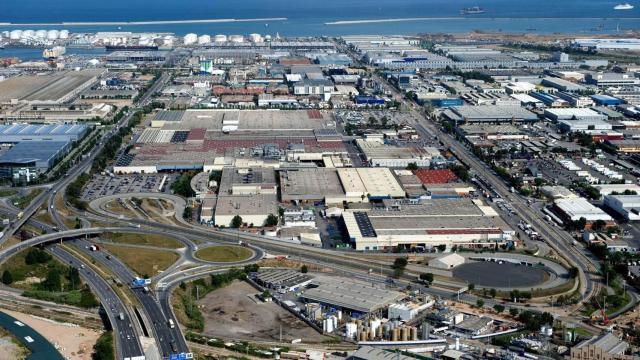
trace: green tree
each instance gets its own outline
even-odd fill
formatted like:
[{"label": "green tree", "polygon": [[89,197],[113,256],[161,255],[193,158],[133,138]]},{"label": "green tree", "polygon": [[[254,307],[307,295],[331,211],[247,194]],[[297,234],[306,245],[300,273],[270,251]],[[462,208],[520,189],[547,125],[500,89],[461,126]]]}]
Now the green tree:
[{"label": "green tree", "polygon": [[278,216],[277,216],[273,214],[269,214],[266,219],[264,225],[268,227],[270,227],[277,226],[279,222]]},{"label": "green tree", "polygon": [[183,219],[189,221],[192,219],[193,215],[193,209],[191,206],[187,206],[184,208],[183,215]]},{"label": "green tree", "polygon": [[75,290],[79,287],[81,283],[80,276],[78,269],[74,267],[70,267],[68,277],[71,289]]},{"label": "green tree", "polygon": [[493,307],[494,310],[498,313],[502,313],[505,309],[505,307],[503,305],[499,304],[495,304]]},{"label": "green tree", "polygon": [[400,257],[395,259],[393,265],[391,266],[394,271],[394,275],[396,278],[400,278],[403,274],[406,267],[408,263],[407,259],[403,257]]},{"label": "green tree", "polygon": [[413,171],[418,170],[418,166],[416,162],[411,162],[407,164],[406,169],[409,170]]},{"label": "green tree", "polygon": [[475,289],[475,285],[474,283],[470,283],[468,286],[468,290],[471,291],[473,291]]},{"label": "green tree", "polygon": [[514,317],[518,315],[519,311],[517,308],[510,308],[509,311],[510,315]]},{"label": "green tree", "polygon": [[243,220],[241,216],[237,215],[235,216],[234,216],[231,223],[231,227],[234,228],[240,228],[243,224]]},{"label": "green tree", "polygon": [[94,345],[93,349],[94,351],[92,355],[92,360],[112,360],[115,358],[113,342],[113,335],[111,331],[107,331],[101,335]]},{"label": "green tree", "polygon": [[44,290],[51,291],[61,291],[62,282],[60,270],[55,267],[48,272],[47,276],[43,282],[42,281],[42,286]]},{"label": "green tree", "polygon": [[497,294],[497,290],[493,288],[489,290],[490,296],[493,298],[495,298]]},{"label": "green tree", "polygon": [[13,277],[11,272],[7,269],[6,271],[5,269],[2,275],[2,283],[6,285],[11,285],[9,284],[13,283]]},{"label": "green tree", "polygon": [[300,273],[308,273],[308,268],[306,264],[303,264],[301,267],[300,271],[302,272]]},{"label": "green tree", "polygon": [[93,308],[99,306],[100,304],[99,302],[91,291],[88,287],[85,287],[81,292],[80,303],[79,301],[79,306],[85,308]]},{"label": "green tree", "polygon": [[485,303],[483,299],[477,299],[476,304],[476,305],[478,308],[482,308],[483,307]]},{"label": "green tree", "polygon": [[431,284],[434,280],[434,275],[431,273],[424,273],[420,274],[420,279],[428,284]]},{"label": "green tree", "polygon": [[598,219],[592,224],[591,229],[594,231],[599,232],[603,230],[606,226],[606,222],[604,220]]}]

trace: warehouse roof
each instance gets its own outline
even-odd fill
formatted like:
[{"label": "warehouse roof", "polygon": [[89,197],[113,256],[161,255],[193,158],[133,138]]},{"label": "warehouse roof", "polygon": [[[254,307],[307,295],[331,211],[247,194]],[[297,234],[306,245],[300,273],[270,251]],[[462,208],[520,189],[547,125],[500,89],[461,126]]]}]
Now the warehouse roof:
[{"label": "warehouse roof", "polygon": [[19,142],[6,152],[0,155],[0,163],[22,163],[32,161],[48,161],[56,157],[62,149],[63,150],[68,143],[69,142],[62,141],[40,141],[36,142]]},{"label": "warehouse roof", "polygon": [[325,196],[344,195],[336,169],[318,168],[309,168],[307,169],[296,169],[282,170],[279,172],[281,189],[282,193],[289,196],[302,195],[318,195],[318,199]]},{"label": "warehouse roof", "polygon": [[506,120],[512,119],[532,121],[537,120],[537,115],[524,108],[519,106],[497,105],[490,105],[472,106],[464,105],[450,108],[453,112],[464,120],[471,121],[481,121]]},{"label": "warehouse roof", "polygon": [[364,313],[369,313],[389,305],[405,297],[402,293],[374,286],[372,284],[354,280],[349,278],[335,277],[329,278],[321,278],[315,279],[312,283],[313,287],[308,289],[303,292],[302,297],[309,300],[352,310]]},{"label": "warehouse roof", "polygon": [[567,215],[572,221],[579,220],[582,216],[588,221],[602,220],[609,221],[613,219],[601,209],[593,205],[587,200],[584,198],[567,198],[563,199],[559,199],[555,200],[555,205]]},{"label": "warehouse roof", "polygon": [[415,173],[423,184],[441,184],[451,182],[457,180],[457,176],[449,169],[418,169]]},{"label": "warehouse roof", "polygon": [[277,200],[276,195],[266,194],[259,195],[250,195],[246,196],[242,195],[229,195],[219,196],[215,212],[216,216],[225,215],[260,215],[277,214]]}]

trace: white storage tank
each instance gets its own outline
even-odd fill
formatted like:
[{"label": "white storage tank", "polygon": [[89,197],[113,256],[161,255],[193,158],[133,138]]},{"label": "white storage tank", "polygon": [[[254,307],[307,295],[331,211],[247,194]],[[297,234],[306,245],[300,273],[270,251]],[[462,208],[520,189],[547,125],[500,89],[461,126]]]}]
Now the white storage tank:
[{"label": "white storage tank", "polygon": [[28,29],[22,32],[21,38],[34,38],[36,33],[34,30]]},{"label": "white storage tank", "polygon": [[198,39],[197,34],[193,33],[188,33],[190,34],[185,35],[183,39],[183,43],[186,45],[191,45],[196,43]]},{"label": "white storage tank", "polygon": [[47,31],[45,30],[37,30],[35,33],[35,37],[42,39],[45,39],[47,36]]},{"label": "white storage tank", "polygon": [[249,40],[254,43],[259,43],[263,42],[263,39],[261,35],[256,33],[253,33],[249,35]]},{"label": "white storage tank", "polygon": [[232,35],[228,38],[230,42],[237,43],[243,43],[244,41],[244,37],[241,35]]},{"label": "white storage tank", "polygon": [[210,36],[205,34],[198,37],[198,44],[202,45],[207,44],[211,42],[211,38]]},{"label": "white storage tank", "polygon": [[9,37],[9,38],[13,40],[17,40],[21,38],[23,31],[21,30],[14,30],[10,32]]},{"label": "white storage tank", "polygon": [[59,38],[62,39],[68,39],[69,35],[69,31],[67,30],[61,30],[59,34]]},{"label": "white storage tank", "polygon": [[354,323],[347,323],[345,326],[345,336],[350,339],[353,339],[357,334],[357,325]]},{"label": "white storage tank", "polygon": [[55,30],[51,30],[47,31],[47,36],[46,36],[48,40],[57,40],[59,37],[60,33],[59,31],[54,29]]},{"label": "white storage tank", "polygon": [[227,36],[222,34],[217,34],[219,35],[215,35],[214,40],[216,42],[227,42]]}]

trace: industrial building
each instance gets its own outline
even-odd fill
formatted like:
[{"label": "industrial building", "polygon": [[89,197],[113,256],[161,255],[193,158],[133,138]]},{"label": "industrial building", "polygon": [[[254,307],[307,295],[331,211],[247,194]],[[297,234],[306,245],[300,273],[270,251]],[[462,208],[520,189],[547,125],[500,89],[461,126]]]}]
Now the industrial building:
[{"label": "industrial building", "polygon": [[352,198],[386,199],[389,198],[401,198],[405,196],[405,192],[392,173],[388,168],[338,168],[337,170],[340,181],[347,197]]},{"label": "industrial building", "polygon": [[[184,170],[221,170],[225,166],[248,167],[257,167],[267,164],[272,167],[279,167],[279,163],[288,162],[322,161],[323,157],[343,154],[347,153],[345,146],[337,136],[333,120],[319,110],[299,111],[259,110],[188,110],[184,111],[161,111],[151,115],[151,128],[144,129],[137,138],[134,147],[120,157],[114,167],[115,173],[133,173]],[[241,161],[245,165],[237,165]]]},{"label": "industrial building", "polygon": [[107,72],[105,69],[88,69],[90,70],[55,72],[42,75],[26,75],[13,77],[0,82],[0,105],[11,106],[20,104],[39,105],[58,105],[68,102],[76,97],[83,91],[96,83],[101,76]]},{"label": "industrial building", "polygon": [[613,220],[609,215],[599,208],[593,205],[587,200],[584,198],[578,197],[580,198],[565,198],[554,200],[554,207],[562,218],[567,221],[577,221],[583,218],[586,220],[588,225],[596,221],[601,220],[611,224]]},{"label": "industrial building", "polygon": [[278,215],[278,208],[277,195],[268,195],[224,195],[218,197],[213,220],[214,225],[227,227],[231,226],[233,218],[237,215],[241,217],[244,224],[251,226],[263,226],[269,214]]},{"label": "industrial building", "polygon": [[554,121],[565,120],[584,120],[599,121],[603,121],[608,120],[606,116],[591,109],[587,108],[549,108],[544,110],[544,116]]},{"label": "industrial building", "polygon": [[301,168],[299,169],[289,169],[281,170],[279,174],[281,189],[281,199],[283,202],[298,201],[325,201],[326,204],[340,204],[344,201],[364,201],[360,198],[347,198],[336,169],[334,168]]},{"label": "industrial building", "polygon": [[277,195],[277,187],[275,175],[275,170],[272,168],[242,168],[224,167],[219,186],[219,195],[251,195],[266,194]]},{"label": "industrial building", "polygon": [[510,241],[514,232],[497,214],[492,208],[478,201],[465,198],[458,199],[404,200],[384,200],[384,206],[367,211],[352,211],[343,213],[343,221],[351,242],[353,242],[356,250],[380,250],[393,248],[398,246],[407,248],[419,246],[425,248],[432,248],[441,244],[450,247],[455,245],[475,248],[492,247],[501,242]]},{"label": "industrial building", "polygon": [[449,254],[442,255],[433,260],[429,261],[429,266],[437,269],[450,270],[456,267],[465,263],[465,258],[457,253],[451,253]]},{"label": "industrial building", "polygon": [[608,195],[604,197],[604,205],[610,208],[615,211],[629,221],[635,221],[640,220],[640,195]]},{"label": "industrial building", "polygon": [[616,337],[616,335],[611,332],[606,332],[602,334],[583,341],[570,349],[570,360],[636,360],[638,356],[632,355],[626,355],[629,344]]},{"label": "industrial building", "polygon": [[519,106],[501,106],[493,105],[471,106],[464,106],[452,107],[443,112],[443,116],[448,119],[457,123],[510,123],[533,122],[538,120],[537,115]]},{"label": "industrial building", "polygon": [[329,278],[324,277],[314,279],[301,294],[301,298],[308,302],[313,302],[349,313],[370,314],[383,309],[392,304],[404,298],[405,294],[392,290],[388,290],[383,287],[372,286],[371,283],[358,281],[350,278],[335,277]]},{"label": "industrial building", "polygon": [[12,125],[0,125],[0,142],[3,146],[3,150],[0,154],[0,177],[20,181],[30,182],[47,171],[72,148],[73,143],[81,139],[88,132],[89,127],[85,125],[38,125],[14,124]]},{"label": "industrial building", "polygon": [[410,163],[414,163],[419,167],[429,167],[431,160],[430,153],[423,148],[413,147],[402,147],[385,144],[379,141],[360,139],[356,139],[356,144],[364,155],[368,164],[373,167],[381,167],[406,168]]},{"label": "industrial building", "polygon": [[271,269],[260,271],[255,278],[256,282],[262,287],[283,293],[293,291],[297,291],[310,283],[314,279],[310,275],[303,274],[296,270],[288,269]]}]

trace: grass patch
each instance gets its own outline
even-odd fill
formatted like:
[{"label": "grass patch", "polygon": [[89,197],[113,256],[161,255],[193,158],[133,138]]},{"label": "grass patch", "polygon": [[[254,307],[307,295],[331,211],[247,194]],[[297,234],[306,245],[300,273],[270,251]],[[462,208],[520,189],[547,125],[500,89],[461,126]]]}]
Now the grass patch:
[{"label": "grass patch", "polygon": [[0,197],[5,198],[3,197],[8,197],[13,196],[17,194],[17,191],[13,189],[4,189],[0,190]]},{"label": "grass patch", "polygon": [[147,234],[125,233],[104,233],[101,239],[106,242],[134,245],[145,245],[158,247],[172,249],[176,249],[184,247],[182,243],[168,236],[157,234]]},{"label": "grass patch", "polygon": [[164,270],[177,261],[179,257],[176,253],[169,251],[163,250],[132,248],[108,244],[103,247],[110,253],[117,257],[133,271],[139,275],[146,278],[154,275]]},{"label": "grass patch", "polygon": [[17,347],[16,352],[9,353],[5,353],[5,356],[12,356],[12,359],[21,360],[26,359],[30,355],[31,351],[20,341],[11,333],[0,327],[0,340],[8,340]]},{"label": "grass patch", "polygon": [[213,246],[198,250],[195,255],[198,258],[206,261],[217,262],[233,262],[242,261],[250,258],[254,254],[250,249],[238,246],[226,245],[222,246]]},{"label": "grass patch", "polygon": [[103,208],[107,211],[117,215],[122,215],[129,218],[137,218],[137,214],[134,212],[128,207],[124,206],[117,200],[112,200],[105,204]]},{"label": "grass patch", "polygon": [[33,200],[35,198],[44,191],[43,190],[43,189],[38,188],[31,191],[27,194],[28,195],[18,197],[13,200],[14,205],[21,209],[25,209]]}]

